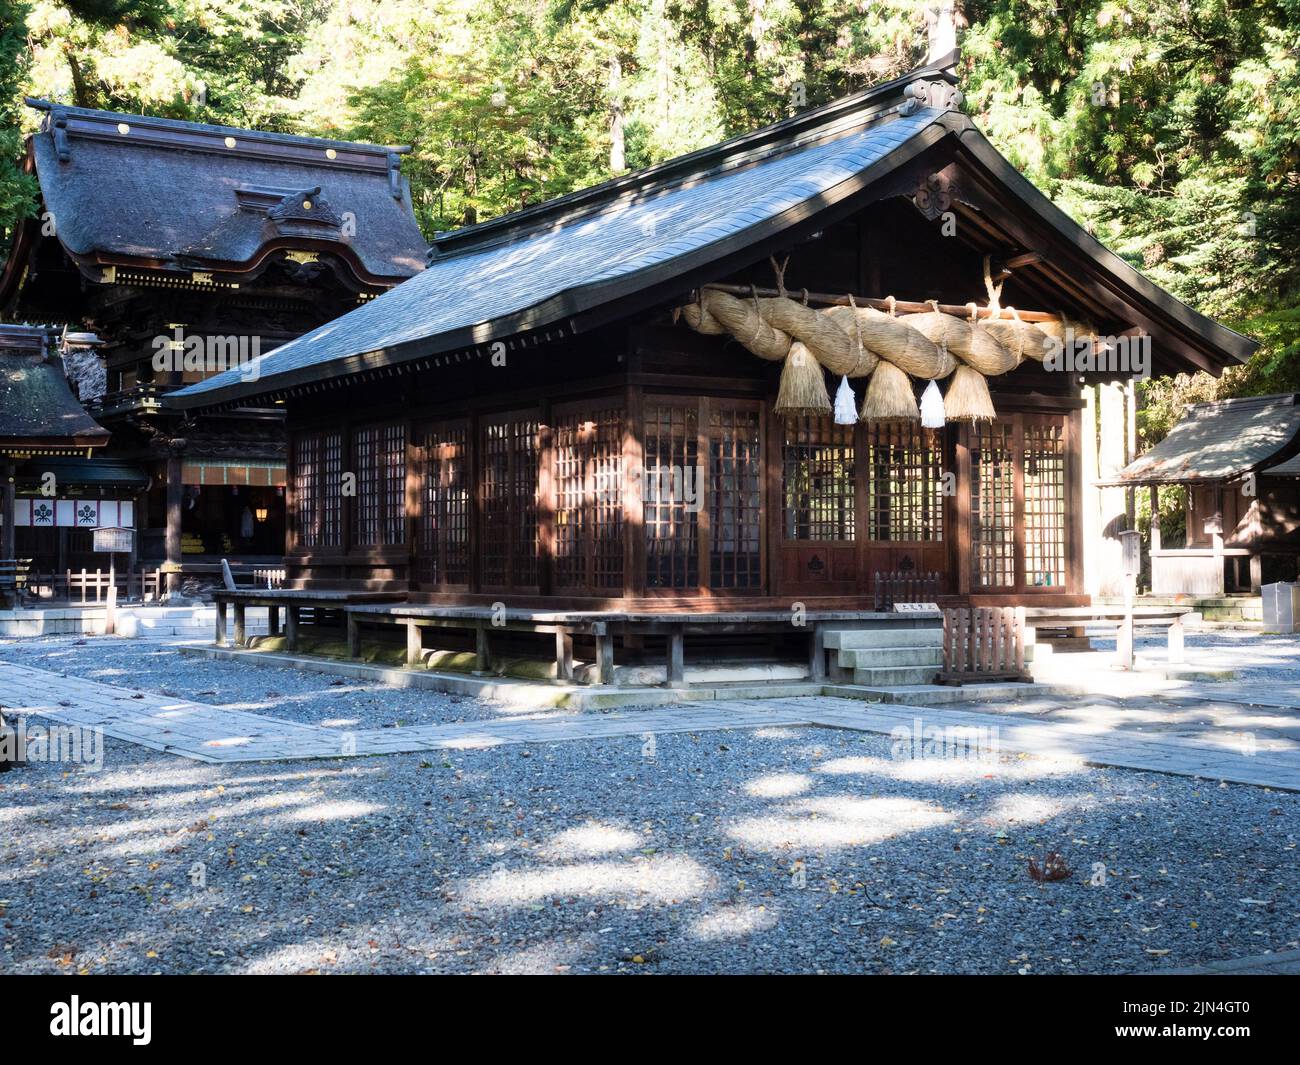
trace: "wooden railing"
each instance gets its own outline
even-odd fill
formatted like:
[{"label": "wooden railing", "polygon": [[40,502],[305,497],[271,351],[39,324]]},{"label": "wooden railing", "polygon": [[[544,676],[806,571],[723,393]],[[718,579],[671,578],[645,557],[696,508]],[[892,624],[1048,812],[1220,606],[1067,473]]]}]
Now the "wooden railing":
[{"label": "wooden railing", "polygon": [[[286,578],[286,570],[282,568],[275,569],[267,568],[260,568],[252,570],[252,587],[258,588],[275,589],[281,588]],[[240,574],[234,573],[237,582]]]},{"label": "wooden railing", "polygon": [[940,592],[940,575],[936,572],[900,571],[876,571],[874,575],[874,611],[890,611],[896,603],[934,602]]},{"label": "wooden railing", "polygon": [[[29,595],[42,599],[64,600],[78,605],[101,604],[105,602],[110,584],[110,572],[101,568],[93,570],[84,568],[58,573],[33,570],[27,572],[23,587]],[[118,571],[113,575],[120,595],[123,599],[145,602],[159,600],[165,588],[165,578],[160,569],[143,569],[137,572]]]},{"label": "wooden railing", "polygon": [[977,607],[944,609],[943,671],[938,676],[939,683],[957,684],[1009,679],[1030,680],[1025,668],[1025,607]]},{"label": "wooden railing", "polygon": [[27,568],[29,560],[21,559],[0,559],[0,607],[8,607],[16,605],[20,592],[25,583]]}]

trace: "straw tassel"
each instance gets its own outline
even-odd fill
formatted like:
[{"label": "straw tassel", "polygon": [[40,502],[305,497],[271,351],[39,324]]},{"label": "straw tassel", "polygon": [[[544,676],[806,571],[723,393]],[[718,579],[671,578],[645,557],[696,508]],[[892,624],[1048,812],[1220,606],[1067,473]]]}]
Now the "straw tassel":
[{"label": "straw tassel", "polygon": [[826,386],[822,367],[803,343],[795,341],[791,345],[782,370],[775,411],[778,415],[789,416],[809,415],[818,416],[832,413],[832,405]]},{"label": "straw tassel", "polygon": [[924,428],[931,429],[939,429],[945,426],[945,415],[943,397],[935,381],[931,380],[925,389],[920,402],[921,423]]},{"label": "straw tassel", "polygon": [[993,420],[996,416],[985,377],[972,367],[962,364],[953,373],[944,402],[945,417],[950,421],[968,421]]},{"label": "straw tassel", "polygon": [[860,416],[863,421],[890,422],[908,422],[918,420],[920,416],[910,379],[905,371],[889,362],[881,361],[871,375],[864,399]]}]

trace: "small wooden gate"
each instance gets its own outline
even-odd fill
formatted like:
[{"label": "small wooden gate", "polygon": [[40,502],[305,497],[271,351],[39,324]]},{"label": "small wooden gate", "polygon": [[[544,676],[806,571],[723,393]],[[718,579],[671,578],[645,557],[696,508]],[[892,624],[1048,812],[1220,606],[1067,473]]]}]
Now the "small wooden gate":
[{"label": "small wooden gate", "polygon": [[874,610],[879,611],[891,611],[895,603],[935,602],[939,594],[940,578],[939,572],[921,572],[913,570],[875,571],[874,576]]},{"label": "small wooden gate", "polygon": [[944,609],[944,668],[937,678],[938,683],[955,685],[1000,680],[1028,681],[1032,679],[1025,669],[1025,609],[1021,607],[979,607]]}]

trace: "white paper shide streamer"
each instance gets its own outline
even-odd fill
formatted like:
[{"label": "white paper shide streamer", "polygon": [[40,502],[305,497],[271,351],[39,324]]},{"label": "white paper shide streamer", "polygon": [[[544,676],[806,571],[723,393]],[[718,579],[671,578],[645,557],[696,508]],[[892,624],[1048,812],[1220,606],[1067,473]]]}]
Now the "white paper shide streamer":
[{"label": "white paper shide streamer", "polygon": [[[843,376],[835,396],[834,407],[834,420],[837,425],[853,425],[858,420],[858,416],[854,394],[847,377]],[[942,405],[940,405],[942,417]]]},{"label": "white paper shide streamer", "polygon": [[[935,381],[931,380],[924,391],[920,403],[921,425],[926,428],[935,429],[944,427],[945,423],[944,405],[942,395]],[[837,413],[838,411],[838,396],[837,398]]]}]

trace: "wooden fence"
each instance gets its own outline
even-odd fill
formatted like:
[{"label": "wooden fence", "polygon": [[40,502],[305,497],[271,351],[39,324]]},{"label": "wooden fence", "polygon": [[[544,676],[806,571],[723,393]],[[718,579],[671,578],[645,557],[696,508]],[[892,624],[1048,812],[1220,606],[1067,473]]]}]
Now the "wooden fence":
[{"label": "wooden fence", "polygon": [[938,678],[940,683],[957,684],[999,680],[1030,680],[1025,668],[1025,609],[1021,607],[979,607],[944,609],[944,640],[943,649],[944,667]]},{"label": "wooden fence", "polygon": [[874,611],[891,611],[896,603],[933,602],[938,598],[940,586],[940,576],[938,572],[899,571],[876,571],[874,575]]},{"label": "wooden fence", "polygon": [[[33,598],[60,600],[79,605],[104,604],[111,580],[109,571],[101,568],[91,570],[83,568],[59,573],[44,573],[33,570],[21,570],[16,585],[18,591]],[[160,601],[166,589],[166,576],[160,568],[128,572],[119,569],[114,575],[120,599],[141,602]],[[234,573],[238,584],[259,588],[280,588],[285,578],[285,570],[266,568]]]}]

